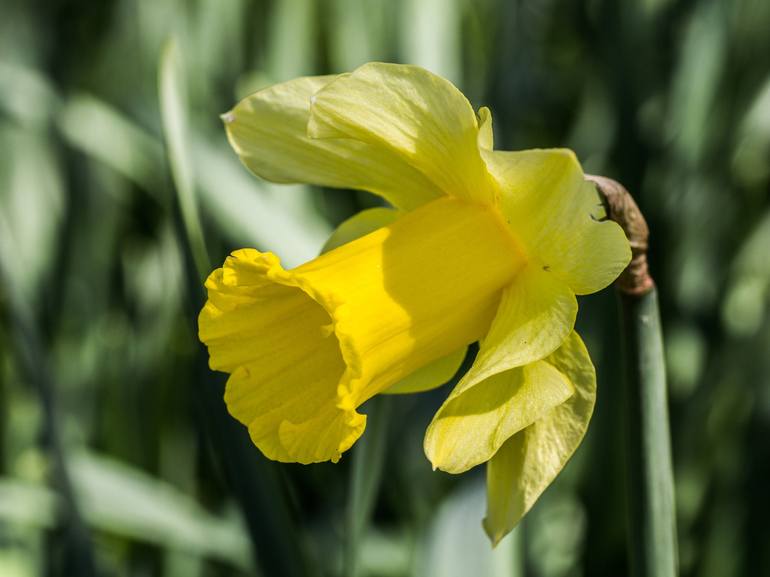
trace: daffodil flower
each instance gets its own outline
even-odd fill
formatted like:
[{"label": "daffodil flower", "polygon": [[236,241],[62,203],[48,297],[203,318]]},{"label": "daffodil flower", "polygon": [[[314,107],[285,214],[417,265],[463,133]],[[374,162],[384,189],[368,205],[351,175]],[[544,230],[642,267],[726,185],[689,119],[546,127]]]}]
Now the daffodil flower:
[{"label": "daffodil flower", "polygon": [[489,511],[484,525],[494,542],[508,532],[556,475],[581,441],[594,405],[595,375],[588,353],[573,328],[578,307],[575,295],[596,292],[611,283],[630,261],[630,248],[621,229],[607,218],[594,186],[586,181],[575,155],[567,150],[493,151],[490,110],[482,108],[477,116],[467,99],[449,82],[416,66],[370,63],[346,75],[301,78],[267,88],[246,98],[223,117],[231,144],[247,167],[264,179],[371,191],[394,207],[364,211],[341,225],[320,257],[291,270],[284,269],[275,255],[251,249],[237,250],[207,279],[208,299],[199,317],[200,338],[209,348],[211,368],[230,373],[224,396],[230,413],[247,426],[253,442],[269,459],[305,463],[338,459],[363,433],[367,418],[356,409],[377,393],[422,391],[443,384],[458,368],[470,343],[481,342],[477,359],[435,415],[425,437],[425,452],[435,468],[456,474],[488,461]]}]

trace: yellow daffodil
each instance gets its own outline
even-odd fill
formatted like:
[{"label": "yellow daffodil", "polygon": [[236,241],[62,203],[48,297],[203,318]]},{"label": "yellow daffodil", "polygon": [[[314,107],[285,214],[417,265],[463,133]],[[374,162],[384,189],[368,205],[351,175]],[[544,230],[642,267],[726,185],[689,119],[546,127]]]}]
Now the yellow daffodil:
[{"label": "yellow daffodil", "polygon": [[449,82],[415,66],[372,63],[338,76],[300,78],[252,94],[223,117],[230,142],[248,168],[267,180],[367,190],[381,196],[394,207],[365,211],[343,224],[327,244],[328,252],[297,268],[284,270],[275,255],[250,249],[236,251],[207,279],[208,301],[200,314],[200,338],[209,348],[211,368],[231,373],[224,396],[230,413],[248,427],[253,442],[270,459],[303,463],[336,460],[362,435],[367,419],[356,408],[379,392],[416,392],[441,385],[456,372],[470,342],[481,341],[477,359],[437,413],[426,434],[425,451],[434,467],[456,474],[488,461],[489,510],[484,527],[495,542],[511,529],[563,466],[581,440],[594,406],[595,377],[589,356],[573,328],[577,310],[576,294],[592,293],[610,284],[629,262],[630,250],[621,228],[607,219],[593,184],[587,183],[575,155],[569,150],[493,151],[490,111],[482,107],[477,117],[467,99]]}]

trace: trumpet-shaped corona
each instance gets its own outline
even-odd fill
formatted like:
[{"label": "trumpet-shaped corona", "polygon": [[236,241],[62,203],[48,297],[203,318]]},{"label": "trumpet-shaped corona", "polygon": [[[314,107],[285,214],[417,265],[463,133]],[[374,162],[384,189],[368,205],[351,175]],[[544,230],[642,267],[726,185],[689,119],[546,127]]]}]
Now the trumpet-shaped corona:
[{"label": "trumpet-shaped corona", "polygon": [[483,526],[495,543],[518,522],[571,456],[585,433],[594,405],[595,375],[588,353],[574,330],[578,295],[598,291],[613,281],[631,259],[629,245],[619,226],[608,220],[593,184],[586,182],[576,156],[569,150],[494,151],[490,110],[483,108],[476,115],[466,98],[449,82],[418,67],[371,63],[347,75],[300,78],[253,94],[223,116],[230,142],[248,169],[268,180],[367,190],[380,196],[393,206],[364,211],[339,226],[320,257],[291,270],[282,269],[277,256],[252,249],[237,250],[207,279],[208,300],[199,317],[200,338],[209,348],[211,368],[230,373],[224,396],[230,413],[247,426],[255,445],[273,460],[307,463],[338,459],[363,432],[367,418],[356,409],[375,394],[417,392],[439,386],[455,373],[470,342],[480,341],[478,356],[435,415],[425,435],[425,452],[434,467],[456,474],[487,462],[489,511]]},{"label": "trumpet-shaped corona", "polygon": [[503,223],[491,209],[449,197],[428,203],[391,224],[333,250],[293,270],[283,270],[276,256],[247,249],[236,252],[206,282],[211,297],[200,316],[201,338],[208,344],[214,369],[231,372],[225,396],[229,411],[248,427],[254,443],[271,459],[307,463],[337,459],[362,433],[366,418],[354,409],[425,365],[466,347],[484,336],[497,309],[502,289],[511,282],[524,263]]}]

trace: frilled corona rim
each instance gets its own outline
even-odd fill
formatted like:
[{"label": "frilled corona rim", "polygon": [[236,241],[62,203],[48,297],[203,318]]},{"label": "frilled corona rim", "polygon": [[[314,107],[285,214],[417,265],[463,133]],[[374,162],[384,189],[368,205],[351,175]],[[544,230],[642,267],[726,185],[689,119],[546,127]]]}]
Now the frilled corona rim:
[{"label": "frilled corona rim", "polygon": [[[348,449],[359,436],[354,430],[356,424],[363,416],[355,410],[357,405],[353,392],[358,382],[363,378],[362,355],[357,348],[351,331],[347,329],[354,320],[349,307],[341,298],[327,290],[322,290],[296,271],[284,269],[278,257],[271,253],[264,253],[251,249],[245,249],[236,253],[249,253],[249,260],[259,268],[264,278],[278,285],[300,289],[307,297],[322,307],[332,322],[326,330],[336,338],[345,368],[337,387],[337,400],[336,407],[346,415],[345,422],[351,428],[350,439],[341,440],[340,453]],[[228,263],[226,260],[223,271],[223,284],[229,284],[227,278]],[[227,260],[235,259],[231,255]],[[232,283],[235,287],[238,283]]]}]

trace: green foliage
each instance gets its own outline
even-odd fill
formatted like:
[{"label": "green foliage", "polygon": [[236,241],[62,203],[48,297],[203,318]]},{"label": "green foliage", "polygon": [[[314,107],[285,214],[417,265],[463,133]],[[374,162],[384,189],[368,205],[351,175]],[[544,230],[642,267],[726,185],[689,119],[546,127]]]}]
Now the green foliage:
[{"label": "green foliage", "polygon": [[290,266],[315,256],[334,225],[377,202],[363,193],[271,185],[250,177],[229,148],[218,116],[251,91],[298,75],[341,72],[373,59],[419,63],[454,80],[474,103],[491,107],[499,148],[573,147],[589,172],[611,176],[631,189],[651,225],[651,266],[659,287],[668,371],[682,576],[729,577],[770,573],[766,523],[770,453],[770,312],[770,4],[765,0],[597,0],[528,2],[496,0],[245,0],[180,2],[170,0],[54,1],[3,0],[0,32],[0,576],[72,575],[92,555],[100,575],[337,575],[345,565],[346,527],[355,527],[358,575],[441,577],[470,574],[558,577],[627,573],[618,318],[610,292],[583,299],[579,323],[599,370],[599,399],[587,441],[517,531],[492,553],[483,542],[481,480],[475,472],[458,478],[432,471],[422,452],[422,433],[448,389],[391,399],[383,454],[345,456],[340,464],[305,467],[268,463],[248,441],[244,429],[223,413],[220,377],[208,370],[193,326],[204,297],[198,272],[207,258],[219,264],[230,250],[246,246],[275,251]]}]

